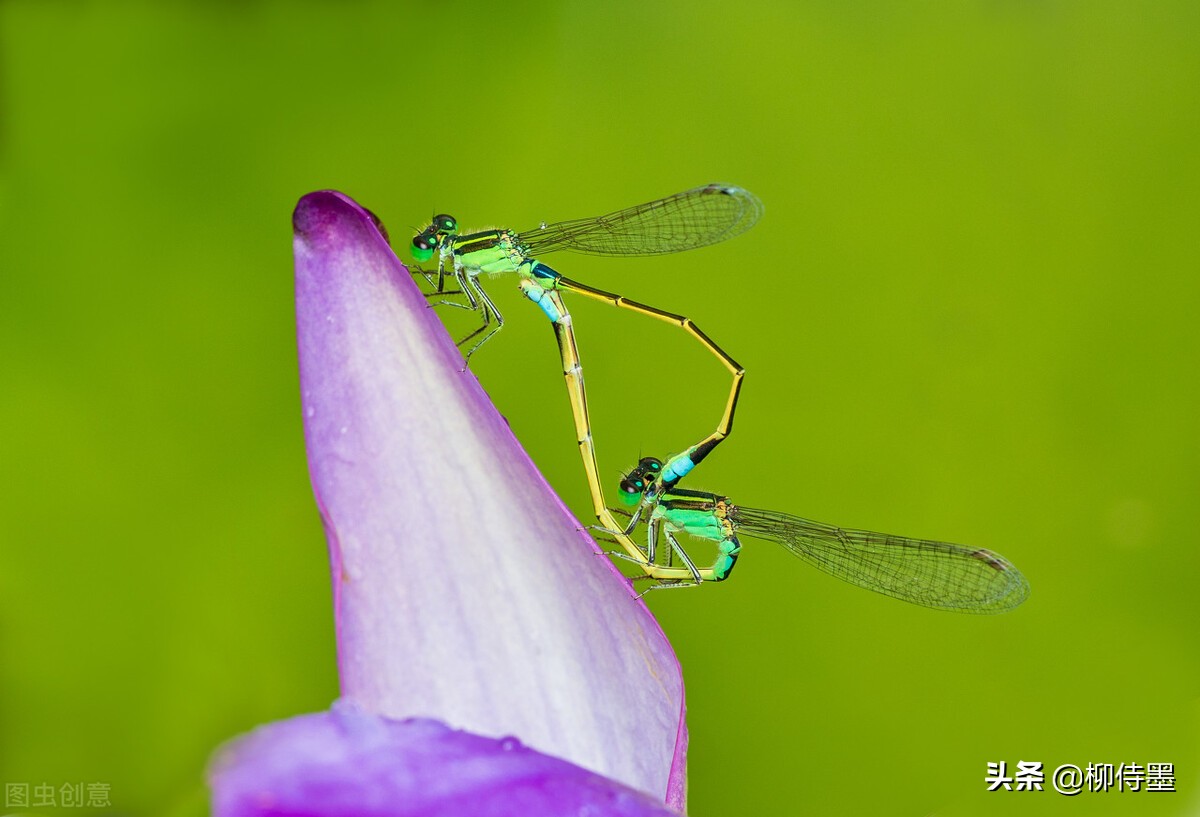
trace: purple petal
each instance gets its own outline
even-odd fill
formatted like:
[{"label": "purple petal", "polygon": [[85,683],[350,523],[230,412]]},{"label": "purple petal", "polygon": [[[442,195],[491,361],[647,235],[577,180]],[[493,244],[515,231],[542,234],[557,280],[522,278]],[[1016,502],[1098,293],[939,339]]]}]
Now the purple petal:
[{"label": "purple petal", "polygon": [[[365,210],[342,194],[326,191],[304,196],[294,213],[298,327],[302,395],[310,472],[330,544],[342,694],[366,710],[396,718],[429,717],[487,736],[516,735],[533,747],[682,806],[686,744],[682,678],[670,645],[645,606],[541,477],[471,373],[436,316]],[[572,437],[563,435],[563,456],[576,457]],[[504,355],[502,335],[483,352]]]},{"label": "purple petal", "polygon": [[437,721],[422,719],[397,721],[370,715],[342,702],[330,712],[302,716],[264,726],[228,745],[214,762],[209,778],[213,788],[213,813],[222,817],[317,817],[413,817],[567,815],[613,815],[617,817],[669,817],[676,814],[651,797],[569,763],[525,747],[514,738],[494,739],[454,730]]}]

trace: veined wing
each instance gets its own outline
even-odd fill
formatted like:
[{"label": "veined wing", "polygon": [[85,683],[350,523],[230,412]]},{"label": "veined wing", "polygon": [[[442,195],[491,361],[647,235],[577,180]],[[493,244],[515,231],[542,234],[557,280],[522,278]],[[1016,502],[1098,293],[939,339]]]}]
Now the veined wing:
[{"label": "veined wing", "polygon": [[711,184],[597,217],[564,221],[523,232],[516,238],[529,257],[558,250],[603,255],[652,255],[674,253],[715,243],[740,235],[756,223],[763,211],[763,205],[753,194],[740,187],[721,184]]},{"label": "veined wing", "polygon": [[990,551],[941,542],[837,527],[778,512],[739,507],[730,515],[740,534],[776,541],[809,564],[843,581],[919,605],[969,613],[1000,613],[1020,605],[1029,595],[1029,584],[1019,570],[1001,556]]}]

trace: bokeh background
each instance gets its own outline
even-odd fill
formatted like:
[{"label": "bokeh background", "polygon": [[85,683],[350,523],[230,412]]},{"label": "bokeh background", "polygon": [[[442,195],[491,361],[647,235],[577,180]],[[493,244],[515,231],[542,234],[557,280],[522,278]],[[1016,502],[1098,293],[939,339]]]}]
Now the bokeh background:
[{"label": "bokeh background", "polygon": [[[741,184],[762,197],[767,214],[750,234],[721,246],[661,259],[557,258],[565,274],[692,317],[749,370],[735,435],[691,481],[746,503],[841,524],[976,544],[1003,552],[1031,578],[1033,597],[1010,615],[974,618],[913,607],[826,579],[772,545],[749,542],[732,582],[648,599],[683,660],[691,713],[691,814],[964,815],[1016,814],[1167,815],[1198,813],[1200,429],[1197,334],[1200,200],[1200,7],[1192,2],[641,3],[44,3],[0,4],[0,463],[0,782],[108,782],[116,815],[203,815],[202,767],[216,744],[261,722],[325,708],[337,693],[325,548],[305,469],[294,347],[290,210],[306,191],[338,187],[377,212],[400,247],[433,212],[450,211],[466,226],[513,226],[592,215],[715,180]],[[712,429],[723,405],[724,371],[679,332],[593,303],[574,303],[603,467],[614,479],[641,454],[670,454]],[[506,278],[489,287],[510,322],[472,366],[550,481],[585,519],[588,505],[550,329]],[[1174,762],[1178,793],[986,793],[987,761],[1062,763]]]}]

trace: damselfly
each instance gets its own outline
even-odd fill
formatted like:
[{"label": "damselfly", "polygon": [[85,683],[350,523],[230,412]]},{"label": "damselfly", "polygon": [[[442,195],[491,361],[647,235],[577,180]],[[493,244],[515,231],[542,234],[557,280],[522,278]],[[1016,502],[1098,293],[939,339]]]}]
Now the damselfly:
[{"label": "damselfly", "polygon": [[[445,213],[434,217],[431,224],[415,236],[410,249],[415,260],[422,263],[439,254],[435,279],[433,271],[417,270],[436,290],[428,295],[451,294],[445,286],[450,276],[469,303],[437,302],[480,312],[482,325],[458,342],[460,346],[483,334],[466,353],[466,360],[502,327],[504,319],[478,280],[483,274],[517,273],[522,293],[545,311],[555,328],[581,447],[590,447],[591,433],[581,371],[570,316],[558,293],[572,292],[675,325],[694,337],[730,371],[732,380],[726,406],[716,431],[673,461],[676,470],[662,481],[672,485],[730,434],[745,370],[688,318],[571,280],[537,259],[556,250],[602,255],[655,255],[679,252],[712,244],[740,235],[756,223],[764,207],[751,192],[732,185],[711,184],[597,217],[546,224],[522,233],[500,228],[460,235],[457,219]],[[598,517],[605,506],[593,451],[584,450],[585,469]]]},{"label": "damselfly", "polygon": [[[619,483],[623,501],[637,507],[625,529],[605,531],[628,537],[644,516],[648,524],[646,561],[658,569],[643,571],[660,581],[659,587],[688,587],[707,581],[721,581],[729,577],[741,551],[740,536],[774,541],[818,569],[851,584],[923,606],[968,613],[1000,613],[1020,605],[1029,594],[1029,584],[1020,571],[1000,555],[986,549],[833,526],[785,513],[735,505],[728,497],[700,491],[664,488],[660,480],[665,468],[661,461],[647,456]],[[681,533],[717,544],[717,557],[710,567],[699,567],[677,539]],[[666,554],[658,554],[659,536],[667,540]],[[641,563],[643,555],[614,554]]]}]

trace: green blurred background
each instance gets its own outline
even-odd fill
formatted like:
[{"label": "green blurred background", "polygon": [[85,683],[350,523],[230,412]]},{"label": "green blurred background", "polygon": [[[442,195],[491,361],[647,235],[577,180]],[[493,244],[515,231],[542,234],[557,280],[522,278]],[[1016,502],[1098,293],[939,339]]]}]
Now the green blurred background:
[{"label": "green blurred background", "polygon": [[[566,274],[690,316],[749,370],[735,436],[691,481],[746,503],[846,525],[970,543],[1002,551],[1030,577],[1034,594],[1021,609],[999,618],[941,614],[876,596],[821,576],[773,546],[750,542],[731,583],[649,598],[685,667],[691,732],[691,814],[968,815],[1008,814],[1171,815],[1197,812],[1200,438],[1197,335],[1200,192],[1200,6],[1192,2],[644,3],[5,3],[0,6],[0,337],[4,399],[0,405],[0,782],[108,781],[115,814],[203,814],[202,767],[216,744],[259,723],[325,707],[337,695],[326,552],[305,469],[294,344],[290,211],[304,192],[338,187],[381,215],[399,248],[434,211],[451,211],[467,226],[514,226],[596,214],[714,180],[742,184],[764,199],[767,215],[749,235],[718,247],[660,259],[557,258]],[[668,454],[711,430],[723,404],[725,373],[680,333],[593,303],[574,303],[603,467],[614,478],[641,454]],[[589,510],[550,328],[505,278],[490,287],[510,322],[472,366],[537,463],[581,516]],[[985,793],[987,761],[1066,763],[1175,762],[1179,793]]]}]

